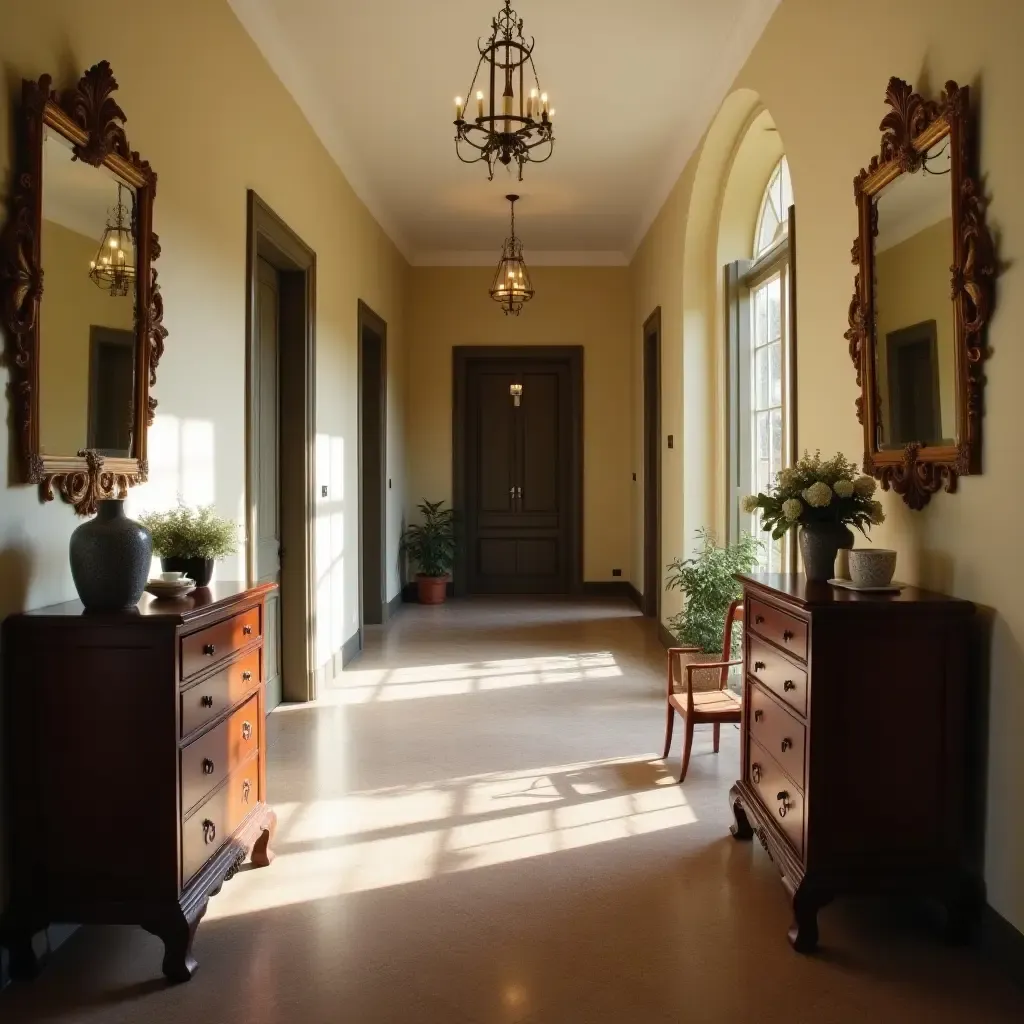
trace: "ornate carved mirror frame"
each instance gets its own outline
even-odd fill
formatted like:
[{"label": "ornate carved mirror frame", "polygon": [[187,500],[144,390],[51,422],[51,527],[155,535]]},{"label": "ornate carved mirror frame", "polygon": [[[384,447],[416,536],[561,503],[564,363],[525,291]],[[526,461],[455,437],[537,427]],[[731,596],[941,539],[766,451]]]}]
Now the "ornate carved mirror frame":
[{"label": "ornate carved mirror frame", "polygon": [[[51,76],[23,82],[19,164],[13,190],[11,213],[0,243],[0,286],[3,322],[7,332],[13,376],[11,391],[24,481],[39,485],[42,501],[54,499],[54,487],[81,515],[94,513],[98,499],[124,496],[130,485],[147,480],[147,428],[152,423],[157,402],[149,396],[167,333],[162,324],[163,307],[153,263],[160,254],[158,237],[152,230],[152,209],[158,176],[128,145],[123,126],[127,118],[112,96],[118,85],[106,60],[88,69],[75,88],[60,97],[51,90]],[[95,167],[105,166],[136,191],[134,227],[136,258],[134,415],[131,457],[107,457],[89,449],[58,456],[40,451],[40,307],[45,284],[41,257],[43,143],[47,128],[69,140],[74,158]]]},{"label": "ornate carved mirror frame", "polygon": [[[985,201],[974,171],[969,90],[949,80],[938,102],[925,100],[905,82],[893,76],[887,86],[885,102],[891,109],[881,121],[881,151],[853,181],[860,230],[852,249],[852,262],[858,267],[846,334],[861,393],[855,405],[864,430],[864,472],[878,477],[884,490],[893,489],[915,510],[922,509],[941,486],[954,493],[959,476],[981,472],[982,363],[986,355],[984,332],[992,309],[995,263],[992,244],[985,222]],[[907,444],[902,451],[879,449],[880,398],[875,374],[876,320],[874,304],[874,242],[878,229],[876,195],[899,175],[917,171],[930,147],[948,135],[950,142],[950,179],[954,264],[950,267],[956,361],[956,434],[953,445]]]}]

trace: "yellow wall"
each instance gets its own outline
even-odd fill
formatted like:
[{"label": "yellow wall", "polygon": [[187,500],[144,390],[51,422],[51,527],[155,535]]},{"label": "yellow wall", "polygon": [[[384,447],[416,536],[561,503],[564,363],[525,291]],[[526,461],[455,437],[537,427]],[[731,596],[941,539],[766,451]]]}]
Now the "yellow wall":
[{"label": "yellow wall", "polygon": [[415,504],[423,498],[452,500],[452,348],[459,345],[582,345],[584,349],[584,579],[608,580],[614,567],[627,575],[630,555],[630,489],[636,486],[631,481],[630,449],[629,276],[626,268],[539,267],[531,269],[536,295],[518,317],[505,316],[488,294],[494,267],[412,269],[408,322],[409,326],[408,457],[409,461],[408,514],[415,516]]},{"label": "yellow wall", "polygon": [[[160,404],[150,438],[150,484],[131,493],[134,510],[172,503],[179,492],[189,501],[214,500],[222,514],[243,518],[244,494],[246,188],[253,188],[317,253],[316,363],[318,664],[326,664],[358,625],[358,585],[356,341],[357,301],[362,297],[388,322],[389,393],[389,596],[398,592],[397,543],[404,504],[404,294],[408,266],[352,190],[224,0],[158,0],[124,6],[113,16],[97,16],[96,6],[68,0],[42,0],[31,4],[0,3],[0,180],[6,188],[13,176],[8,140],[16,136],[13,118],[22,79],[53,73],[58,86],[71,86],[87,65],[109,58],[121,88],[116,97],[128,116],[128,139],[160,174],[154,216],[163,252],[157,264],[169,335],[154,394]],[[41,508],[35,487],[9,484],[0,497],[0,615],[75,597],[67,559],[68,538],[80,521],[60,502]],[[239,556],[218,567],[221,579],[241,578],[244,563]],[[6,434],[0,446],[0,480],[12,478]],[[331,496],[320,500],[320,485],[328,485]]]},{"label": "yellow wall", "polygon": [[954,307],[950,297],[950,267],[953,258],[952,221],[948,218],[925,229],[876,255],[875,265],[876,271],[877,335],[879,356],[878,377],[883,422],[888,439],[888,380],[885,338],[893,331],[932,319],[936,320],[936,349],[938,361],[942,439],[954,439],[956,426],[954,326]]},{"label": "yellow wall", "polygon": [[[883,496],[890,521],[875,536],[899,551],[898,577],[974,600],[991,611],[991,680],[985,872],[990,903],[1018,928],[1024,928],[1024,750],[1018,738],[1024,729],[1024,607],[1019,598],[1019,558],[1007,556],[1019,548],[1019,509],[1024,503],[1024,477],[1018,469],[1024,410],[1019,396],[1024,364],[1017,327],[1024,317],[1024,263],[1017,252],[1024,237],[1024,208],[1018,180],[1024,157],[1024,130],[1018,113],[1024,78],[1018,43],[1024,35],[1024,4],[979,0],[965,19],[962,5],[950,0],[911,0],[895,5],[878,0],[783,0],[738,78],[722,112],[738,139],[743,120],[733,107],[763,103],[777,124],[789,162],[797,211],[798,445],[827,452],[841,450],[859,462],[864,442],[854,413],[855,379],[844,336],[853,280],[849,249],[857,228],[851,180],[878,150],[885,84],[895,74],[931,91],[948,78],[978,86],[982,174],[992,201],[988,216],[1003,240],[1001,256],[1010,263],[999,283],[998,305],[990,332],[991,358],[985,395],[984,474],[962,480],[958,495],[937,495],[924,512],[912,513],[891,496]],[[699,151],[688,164],[634,259],[634,372],[639,363],[639,327],[649,308],[660,302],[666,312],[664,398],[668,423],[680,430],[684,339],[680,312],[689,198],[703,160]],[[699,493],[717,493],[722,481],[688,469],[672,451],[665,453],[672,484]],[[664,531],[678,530],[679,497],[669,494],[664,508]],[[634,508],[634,549],[642,550],[642,523]],[[640,406],[634,413],[634,460],[639,449]],[[713,143],[722,129],[717,121],[706,138]],[[713,377],[690,384],[714,389]],[[722,160],[716,147],[708,159],[716,164]]]},{"label": "yellow wall", "polygon": [[40,443],[44,453],[54,455],[72,455],[86,446],[88,437],[88,396],[90,376],[90,326],[97,325],[124,330],[133,330],[133,296],[113,296],[98,287],[88,276],[90,260],[95,256],[99,238],[91,239],[52,221],[44,221],[41,239],[47,300],[41,308],[41,333],[43,340],[40,363]]}]

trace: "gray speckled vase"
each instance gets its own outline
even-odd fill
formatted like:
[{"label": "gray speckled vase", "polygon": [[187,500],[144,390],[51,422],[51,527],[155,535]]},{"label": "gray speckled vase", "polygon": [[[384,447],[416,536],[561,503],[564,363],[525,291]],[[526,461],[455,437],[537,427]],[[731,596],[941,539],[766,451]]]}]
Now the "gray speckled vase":
[{"label": "gray speckled vase", "polygon": [[804,566],[805,575],[808,581],[824,582],[834,576],[836,557],[840,548],[851,535],[844,525],[830,522],[805,524],[800,530],[799,544]]},{"label": "gray speckled vase", "polygon": [[76,528],[71,537],[69,553],[73,579],[81,601],[88,611],[113,611],[134,608],[141,598],[149,573],[152,557],[152,539],[148,530],[140,524],[126,517],[122,500],[99,500],[97,517]]}]

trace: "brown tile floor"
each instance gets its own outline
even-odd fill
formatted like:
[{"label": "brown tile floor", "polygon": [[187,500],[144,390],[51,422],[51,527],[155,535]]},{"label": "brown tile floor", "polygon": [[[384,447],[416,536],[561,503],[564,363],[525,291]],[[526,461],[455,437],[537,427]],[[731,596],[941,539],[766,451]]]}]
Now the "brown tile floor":
[{"label": "brown tile floor", "polygon": [[222,1024],[349,1022],[356,1024],[600,1024],[793,1021],[807,1024],[1024,1021],[1024,997],[968,951],[946,948],[908,914],[839,902],[821,913],[823,951],[811,959],[793,954],[785,940],[789,910],[774,869],[757,845],[731,841],[726,791],[737,772],[738,733],[727,728],[720,756],[711,752],[710,732],[698,734],[687,783],[678,788],[656,756],[662,736],[662,653],[652,627],[624,604],[491,599],[433,609],[408,607],[385,632],[371,631],[366,654],[317,705],[281,709],[270,718],[269,787],[281,821],[272,868],[241,873],[212,903],[195,945],[201,969],[190,984],[168,989],[159,977],[160,944],[136,928],[85,929],[75,934],[36,983],[0,994],[0,1020]]}]

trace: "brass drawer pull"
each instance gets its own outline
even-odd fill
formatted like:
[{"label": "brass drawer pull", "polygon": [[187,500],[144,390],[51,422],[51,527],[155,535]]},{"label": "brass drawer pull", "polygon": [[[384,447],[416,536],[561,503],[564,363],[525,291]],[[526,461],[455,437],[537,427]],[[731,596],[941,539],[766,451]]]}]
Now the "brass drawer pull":
[{"label": "brass drawer pull", "polygon": [[248,636],[252,634],[252,626],[247,624],[243,626],[243,635]]},{"label": "brass drawer pull", "polygon": [[790,640],[794,638],[794,633],[789,630],[785,630],[782,635],[783,641],[788,643]]},{"label": "brass drawer pull", "polygon": [[248,804],[250,795],[251,787],[250,781],[247,779],[243,781],[242,792],[243,803]]},{"label": "brass drawer pull", "polygon": [[204,758],[202,762],[202,770],[204,775],[212,775],[215,770],[215,764],[210,758]]},{"label": "brass drawer pull", "polygon": [[242,724],[242,738],[246,741],[250,740],[252,736],[252,726],[250,722],[247,721]]},{"label": "brass drawer pull", "polygon": [[754,672],[766,670],[766,664],[761,661],[755,661],[754,666]]},{"label": "brass drawer pull", "polygon": [[208,845],[214,842],[216,838],[216,827],[213,821],[207,819],[203,821],[203,829],[204,843]]},{"label": "brass drawer pull", "polygon": [[781,802],[778,811],[780,817],[785,817],[790,806],[788,791],[782,791],[777,794],[777,799]]},{"label": "brass drawer pull", "polygon": [[784,691],[788,692],[795,689],[796,685],[794,681],[790,680],[784,680]]},{"label": "brass drawer pull", "polygon": [[763,711],[759,709],[754,711],[754,716],[755,722],[760,722],[763,717]]},{"label": "brass drawer pull", "polygon": [[793,744],[791,739],[787,737],[782,740],[781,745],[781,750],[783,754],[792,748]]},{"label": "brass drawer pull", "polygon": [[214,656],[216,649],[214,644],[210,643],[203,646],[203,654],[207,656]]},{"label": "brass drawer pull", "polygon": [[242,674],[242,680],[246,682],[250,681],[252,677],[252,674],[250,670],[245,670]]},{"label": "brass drawer pull", "polygon": [[755,625],[759,625],[764,623],[765,619],[763,615],[755,615]]},{"label": "brass drawer pull", "polygon": [[201,698],[201,706],[205,708],[212,708],[214,704],[214,700],[213,696],[207,695],[203,695]]},{"label": "brass drawer pull", "polygon": [[751,776],[754,783],[759,784],[761,780],[761,766],[757,763],[753,763],[751,767]]}]

